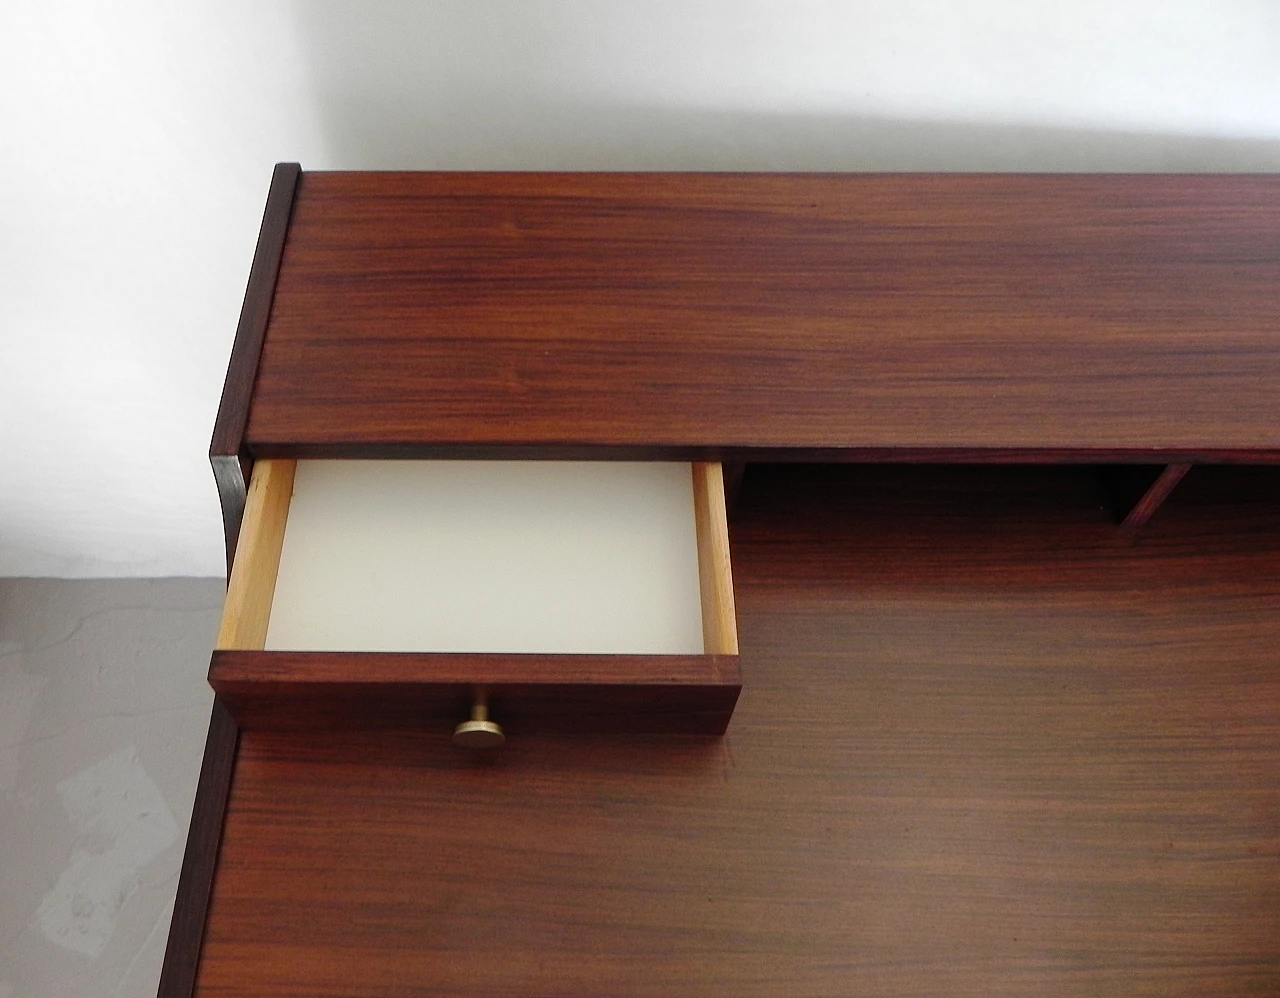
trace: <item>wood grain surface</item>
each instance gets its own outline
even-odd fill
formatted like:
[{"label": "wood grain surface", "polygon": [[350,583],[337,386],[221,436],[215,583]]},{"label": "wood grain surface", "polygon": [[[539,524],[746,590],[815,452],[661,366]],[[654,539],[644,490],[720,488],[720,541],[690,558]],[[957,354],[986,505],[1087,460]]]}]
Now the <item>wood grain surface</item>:
[{"label": "wood grain surface", "polygon": [[532,737],[482,761],[450,748],[445,732],[244,733],[198,987],[202,996],[929,996],[1272,996],[1280,991],[1280,482],[1273,471],[1196,469],[1142,533],[1116,528],[1090,469],[751,467],[731,525],[744,691],[727,737]]},{"label": "wood grain surface", "polygon": [[512,739],[542,733],[670,732],[719,735],[726,730],[742,685],[736,655],[602,655],[290,652],[215,651],[208,678],[216,693],[242,727],[253,729],[315,730],[414,727],[447,732],[467,717],[476,686],[486,688],[490,713]]},{"label": "wood grain surface", "polygon": [[1280,176],[1092,175],[305,174],[301,179],[249,416],[247,443],[255,456],[575,456],[726,460],[810,457],[838,460],[1077,458],[1159,463],[1280,458]]}]

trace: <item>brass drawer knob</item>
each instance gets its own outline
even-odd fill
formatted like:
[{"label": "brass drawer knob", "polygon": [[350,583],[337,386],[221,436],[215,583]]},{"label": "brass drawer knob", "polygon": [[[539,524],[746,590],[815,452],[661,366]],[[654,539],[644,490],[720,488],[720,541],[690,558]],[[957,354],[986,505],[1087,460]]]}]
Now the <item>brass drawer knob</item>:
[{"label": "brass drawer knob", "polygon": [[453,737],[454,744],[464,748],[480,749],[495,748],[503,744],[505,737],[502,727],[488,718],[487,693],[482,689],[476,689],[470,719],[457,725]]}]

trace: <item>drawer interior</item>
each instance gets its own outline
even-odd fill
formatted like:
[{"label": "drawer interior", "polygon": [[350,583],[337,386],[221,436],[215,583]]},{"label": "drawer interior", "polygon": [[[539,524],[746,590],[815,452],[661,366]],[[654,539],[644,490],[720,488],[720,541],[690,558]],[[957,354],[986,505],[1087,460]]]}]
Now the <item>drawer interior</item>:
[{"label": "drawer interior", "polygon": [[597,654],[737,654],[723,476],[719,464],[589,462],[363,461],[260,461],[255,469],[218,648],[282,651]]},{"label": "drawer interior", "polygon": [[472,461],[301,461],[297,469],[265,647],[269,650],[496,652],[631,654],[697,654],[704,651],[691,465],[672,463]]}]

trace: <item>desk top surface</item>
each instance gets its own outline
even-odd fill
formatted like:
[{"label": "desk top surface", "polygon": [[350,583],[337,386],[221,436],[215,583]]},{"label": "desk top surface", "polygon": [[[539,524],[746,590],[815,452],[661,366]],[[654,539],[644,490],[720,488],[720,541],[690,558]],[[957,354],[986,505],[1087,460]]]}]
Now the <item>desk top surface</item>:
[{"label": "desk top surface", "polygon": [[249,411],[244,447],[256,456],[602,456],[660,458],[801,456],[876,459],[1079,456],[1259,460],[1280,445],[1280,177],[1225,175],[866,175],[304,173],[298,182]]},{"label": "desk top surface", "polygon": [[525,996],[1181,995],[1228,996],[1280,994],[1280,470],[1197,468],[1136,545],[1098,509],[1096,481],[1088,468],[764,467],[748,470],[733,531],[744,689],[727,736],[517,736],[489,761],[456,752],[445,728],[404,731],[246,731],[242,737],[200,969],[200,995],[239,998],[418,995]]}]

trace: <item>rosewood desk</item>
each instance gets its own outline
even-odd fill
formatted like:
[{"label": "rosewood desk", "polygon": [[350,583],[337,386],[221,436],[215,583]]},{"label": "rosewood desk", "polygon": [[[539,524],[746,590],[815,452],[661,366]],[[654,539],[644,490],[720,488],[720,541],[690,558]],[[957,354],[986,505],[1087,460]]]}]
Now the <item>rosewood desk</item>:
[{"label": "rosewood desk", "polygon": [[[160,992],[163,998],[269,996],[1277,995],[1280,980],[1280,176],[1053,175],[324,174],[276,167],[211,450],[225,516],[231,588],[211,678],[217,694]],[[625,508],[632,479],[675,490],[675,570],[695,594],[674,600],[695,635],[632,651],[612,623],[587,651],[511,646],[443,649],[390,641],[398,616],[321,647],[279,637],[283,590],[326,572],[290,551],[306,510],[346,487],[351,521],[378,520],[381,501],[406,474],[517,472],[489,462],[539,462],[622,486],[607,508]],[[451,742],[477,696],[506,731],[503,747],[476,753]],[[657,534],[612,561],[654,567]],[[324,624],[369,586],[352,583],[315,618]],[[355,616],[365,624],[387,604],[381,595]]]}]

